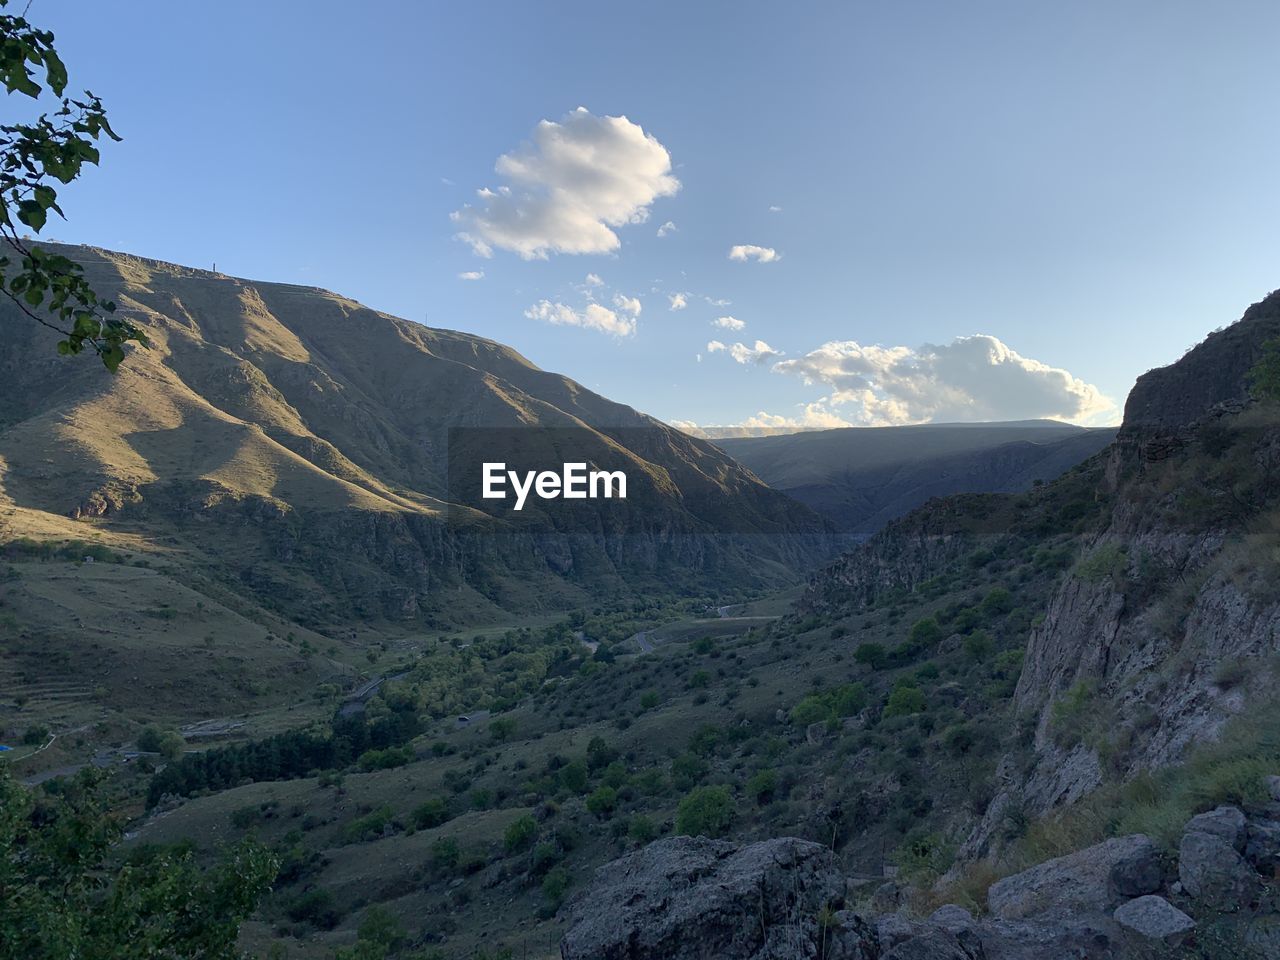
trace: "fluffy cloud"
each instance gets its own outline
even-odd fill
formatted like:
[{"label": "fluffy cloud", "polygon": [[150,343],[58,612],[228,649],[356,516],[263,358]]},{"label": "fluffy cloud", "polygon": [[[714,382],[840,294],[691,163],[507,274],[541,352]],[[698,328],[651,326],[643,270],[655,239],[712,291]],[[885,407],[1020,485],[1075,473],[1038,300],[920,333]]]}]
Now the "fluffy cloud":
[{"label": "fluffy cloud", "polygon": [[581,311],[559,302],[553,302],[543,299],[523,312],[525,317],[558,325],[572,326],[601,331],[619,337],[631,336],[635,331],[636,325],[634,317],[621,317],[612,310],[595,303],[590,303]]},{"label": "fluffy cloud", "polygon": [[678,229],[675,223],[671,221],[666,221],[657,229],[656,234],[658,238],[665,238],[669,233],[676,232]]},{"label": "fluffy cloud", "polygon": [[762,340],[756,340],[753,346],[748,346],[740,342],[729,345],[717,340],[712,340],[707,343],[706,349],[708,353],[726,352],[736,361],[741,364],[764,364],[770,360],[783,356],[782,352],[774,349]]},{"label": "fluffy cloud", "polygon": [[769,205],[769,212],[777,213],[782,211],[783,208],[779,205]]},{"label": "fluffy cloud", "polygon": [[466,271],[458,274],[459,279],[466,281],[474,281],[482,279],[485,276],[484,271]]},{"label": "fluffy cloud", "polygon": [[738,261],[745,261],[752,259],[760,263],[774,262],[782,257],[774,248],[751,245],[735,245],[729,250],[728,259]]},{"label": "fluffy cloud", "polygon": [[482,203],[455,211],[450,217],[459,226],[459,237],[469,243],[478,255],[489,257],[495,247],[511,251],[526,259],[544,259],[551,253],[608,253],[621,245],[613,228],[647,221],[654,200],[677,193],[681,183],[671,174],[671,158],[663,144],[625,117],[596,117],[581,106],[558,122],[542,120],[530,140],[497,160],[495,171],[508,182],[497,188],[477,191]]},{"label": "fluffy cloud", "polygon": [[1095,422],[1114,412],[1114,405],[1094,386],[1061,369],[1020,355],[993,336],[980,335],[957,338],[946,345],[925,344],[921,348],[865,346],[853,341],[832,341],[800,357],[775,363],[772,371],[797,376],[808,384],[820,384],[833,389],[824,402],[827,406],[856,408],[849,416],[861,424],[894,424],[930,421],[979,421],[1042,418]]},{"label": "fluffy cloud", "polygon": [[673,294],[669,295],[670,307],[669,309],[673,311],[682,310],[688,306],[687,294],[678,292]]},{"label": "fluffy cloud", "polygon": [[851,426],[850,422],[829,410],[820,401],[802,405],[800,415],[793,417],[772,414],[762,411],[733,426],[745,428],[758,428],[772,430],[806,430],[827,429]]},{"label": "fluffy cloud", "polygon": [[742,330],[746,325],[744,321],[730,316],[723,316],[712,321],[713,325],[720,328],[736,331]]},{"label": "fluffy cloud", "polygon": [[632,317],[638,317],[642,310],[642,306],[641,302],[638,298],[630,297],[618,293],[613,296],[613,305],[621,312],[627,314]]},{"label": "fluffy cloud", "polygon": [[584,282],[587,287],[597,287],[603,285],[604,282],[600,276],[594,273],[588,273],[585,278]]}]

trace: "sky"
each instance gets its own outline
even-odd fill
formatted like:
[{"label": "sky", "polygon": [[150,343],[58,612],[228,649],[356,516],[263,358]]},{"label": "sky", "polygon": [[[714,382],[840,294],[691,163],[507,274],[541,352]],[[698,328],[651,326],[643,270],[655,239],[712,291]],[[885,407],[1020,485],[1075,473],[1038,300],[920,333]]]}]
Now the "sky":
[{"label": "sky", "polygon": [[73,85],[101,96],[122,142],[104,147],[101,166],[60,194],[67,217],[44,234],[251,278],[326,287],[397,316],[493,338],[599,392],[668,421],[690,425],[823,426],[1051,417],[1091,424],[1117,423],[1134,377],[1176,358],[1280,283],[1280,68],[1274,56],[1280,9],[1274,2],[923,2],[405,2],[103,3],[33,0],[27,17],[54,32]]}]

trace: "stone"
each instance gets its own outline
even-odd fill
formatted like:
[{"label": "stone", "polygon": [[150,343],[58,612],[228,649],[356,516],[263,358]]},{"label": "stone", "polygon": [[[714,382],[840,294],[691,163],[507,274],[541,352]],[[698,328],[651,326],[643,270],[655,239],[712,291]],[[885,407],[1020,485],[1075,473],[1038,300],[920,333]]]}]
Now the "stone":
[{"label": "stone", "polygon": [[898,884],[892,881],[887,881],[879,886],[872,895],[872,908],[877,913],[888,913],[897,910],[901,903],[901,889]]},{"label": "stone", "polygon": [[975,925],[975,919],[970,911],[956,904],[948,904],[937,909],[930,915],[928,922],[952,934],[957,934],[962,931],[972,929]]},{"label": "stone", "polygon": [[807,743],[814,745],[823,743],[827,738],[827,724],[823,722],[810,723],[806,728],[806,739]]},{"label": "stone", "polygon": [[1273,801],[1280,803],[1280,775],[1272,775],[1265,778],[1264,785]]},{"label": "stone", "polygon": [[1219,836],[1199,831],[1189,831],[1183,835],[1179,849],[1179,879],[1187,895],[1209,908],[1226,912],[1233,912],[1246,907],[1258,896],[1258,876],[1236,849],[1226,840]]},{"label": "stone", "polygon": [[1117,923],[1141,940],[1153,945],[1175,947],[1180,945],[1196,927],[1195,920],[1160,896],[1149,894],[1127,902],[1116,909],[1113,916]]},{"label": "stone", "polygon": [[825,949],[820,951],[821,960],[878,960],[880,953],[879,941],[876,932],[866,920],[852,911],[842,910],[834,914],[835,923],[828,931],[828,938]]},{"label": "stone", "polygon": [[[707,956],[727,960],[806,960],[817,957],[822,936],[817,919],[823,909],[841,899],[846,884],[830,850],[819,844],[794,838],[779,838],[746,845],[703,838],[678,837],[659,840],[597,869],[593,880],[566,907],[568,928],[561,942],[562,960],[701,960]],[[850,942],[870,927],[851,925]]]},{"label": "stone", "polygon": [[1109,913],[1124,900],[1158,891],[1164,878],[1156,845],[1147,836],[1137,834],[1114,838],[997,881],[988,891],[988,908],[996,918],[1014,920],[1051,914]]},{"label": "stone", "polygon": [[960,937],[939,929],[932,929],[901,943],[882,954],[882,960],[985,960],[985,952],[977,938],[968,932]]},{"label": "stone", "polygon": [[1265,819],[1251,819],[1246,826],[1246,839],[1243,855],[1259,874],[1269,878],[1280,878],[1280,821]]},{"label": "stone", "polygon": [[1232,806],[1220,806],[1214,810],[1194,816],[1184,827],[1184,833],[1198,832],[1221,838],[1239,853],[1243,851],[1246,835],[1246,817],[1239,808]]}]

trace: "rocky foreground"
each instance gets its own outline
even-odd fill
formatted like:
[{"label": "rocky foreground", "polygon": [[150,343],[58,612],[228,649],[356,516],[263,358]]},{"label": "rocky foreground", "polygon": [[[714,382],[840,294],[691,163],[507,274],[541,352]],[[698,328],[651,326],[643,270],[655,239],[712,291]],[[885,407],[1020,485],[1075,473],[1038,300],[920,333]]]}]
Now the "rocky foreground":
[{"label": "rocky foreground", "polygon": [[[1030,960],[1204,957],[1280,958],[1280,897],[1274,882],[1280,874],[1280,777],[1270,778],[1273,803],[1248,813],[1231,806],[1219,807],[1189,820],[1176,855],[1166,856],[1143,834],[1114,838],[1002,879],[990,887],[984,916],[950,903],[921,918],[890,906],[899,899],[892,883],[870,895],[842,875],[830,850],[818,844],[790,837],[749,844],[685,837],[660,840],[598,869],[594,882],[567,905],[570,927],[560,946],[563,960]],[[854,908],[855,901],[867,901],[869,909]]]}]

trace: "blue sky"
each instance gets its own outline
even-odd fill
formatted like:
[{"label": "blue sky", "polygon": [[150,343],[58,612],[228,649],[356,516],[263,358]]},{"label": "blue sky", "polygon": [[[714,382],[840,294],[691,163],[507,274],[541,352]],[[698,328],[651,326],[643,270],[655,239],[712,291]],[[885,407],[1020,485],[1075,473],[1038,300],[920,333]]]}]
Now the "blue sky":
[{"label": "blue sky", "polygon": [[[1280,20],[1276,3],[1107,2],[695,3],[172,3],[97,4],[35,0],[29,18],[55,30],[74,85],[101,95],[124,142],[105,148],[102,166],[63,194],[70,222],[52,224],[47,234],[249,277],[326,286],[393,314],[494,338],[604,394],[666,419],[699,423],[874,423],[1051,415],[1108,423],[1138,373],[1167,362],[1272,289],[1280,276],[1280,130],[1274,122],[1280,79],[1273,48]],[[571,152],[586,143],[600,170],[576,170],[548,145],[557,140]],[[738,244],[775,250],[773,262],[729,259]],[[497,212],[476,191],[508,184],[513,194]],[[489,231],[488,259],[457,234]],[[526,179],[497,172],[505,154]],[[712,326],[722,316],[743,322],[740,330]],[[686,293],[686,308],[670,310],[672,294]]]}]

